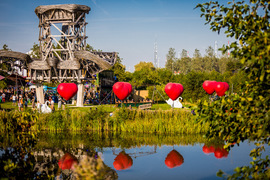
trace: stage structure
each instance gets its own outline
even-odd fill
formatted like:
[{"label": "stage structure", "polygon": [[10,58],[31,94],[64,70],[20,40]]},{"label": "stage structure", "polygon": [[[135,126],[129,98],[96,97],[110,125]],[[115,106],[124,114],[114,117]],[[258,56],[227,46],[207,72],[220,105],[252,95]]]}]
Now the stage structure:
[{"label": "stage structure", "polygon": [[0,51],[0,62],[5,64],[8,66],[0,66],[11,70],[14,66],[14,64],[18,64],[21,70],[27,69],[27,79],[35,82],[39,82],[36,92],[37,92],[37,99],[44,104],[44,98],[42,82],[51,82],[53,79],[59,82],[72,81],[77,82],[78,87],[77,100],[77,106],[83,106],[83,95],[84,87],[82,81],[92,79],[92,75],[96,74],[112,67],[117,59],[117,52],[102,52],[86,51],[86,24],[87,26],[86,17],[90,10],[90,7],[84,5],[70,4],[65,4],[61,5],[55,5],[39,6],[34,10],[39,19],[39,44],[40,48],[39,52],[40,58],[31,58],[29,55],[12,51]]}]

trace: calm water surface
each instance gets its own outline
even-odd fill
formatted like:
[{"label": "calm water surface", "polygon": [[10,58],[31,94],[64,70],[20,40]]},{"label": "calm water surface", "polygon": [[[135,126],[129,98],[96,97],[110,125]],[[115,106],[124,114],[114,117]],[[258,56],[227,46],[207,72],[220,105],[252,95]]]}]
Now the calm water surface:
[{"label": "calm water surface", "polygon": [[[33,149],[35,167],[35,171],[39,173],[45,171],[63,179],[68,179],[63,173],[73,173],[69,166],[64,171],[59,168],[59,160],[68,153],[76,158],[79,163],[84,155],[95,156],[100,156],[105,164],[118,174],[118,180],[158,179],[162,180],[179,179],[190,179],[194,180],[201,179],[221,179],[215,176],[219,169],[229,174],[233,174],[233,169],[239,166],[248,165],[251,160],[249,156],[250,151],[255,147],[253,143],[248,141],[242,142],[239,147],[236,145],[228,152],[222,148],[223,142],[219,141],[209,142],[200,135],[189,135],[167,136],[143,134],[119,134],[121,135],[109,134],[88,133],[80,134],[69,134],[63,133],[59,134],[47,133],[43,133],[38,136],[38,140]],[[1,147],[0,154],[1,161],[5,156],[7,147]],[[268,146],[265,153],[269,155],[270,150]],[[50,167],[50,171],[45,170]]]},{"label": "calm water surface", "polygon": [[[133,164],[129,169],[125,170],[117,171],[119,179],[164,179],[168,180],[169,179],[221,179],[215,176],[219,169],[223,170],[227,173],[233,173],[233,169],[238,166],[248,165],[251,159],[249,155],[250,150],[255,146],[247,142],[243,142],[245,143],[241,143],[240,147],[234,147],[229,153],[227,157],[217,158],[215,157],[214,153],[205,154],[202,149],[205,144],[198,144],[182,146],[171,146],[163,145],[159,147],[155,150],[155,146],[144,146],[140,148],[135,147],[124,151],[132,156]],[[166,156],[173,150],[179,152],[182,156],[184,160],[182,165],[172,168],[168,167],[165,163]],[[105,148],[103,154],[104,163],[114,169],[113,163],[116,156],[114,155],[113,151],[117,153],[122,151],[123,149]],[[138,152],[154,152],[153,154],[143,155]]]}]

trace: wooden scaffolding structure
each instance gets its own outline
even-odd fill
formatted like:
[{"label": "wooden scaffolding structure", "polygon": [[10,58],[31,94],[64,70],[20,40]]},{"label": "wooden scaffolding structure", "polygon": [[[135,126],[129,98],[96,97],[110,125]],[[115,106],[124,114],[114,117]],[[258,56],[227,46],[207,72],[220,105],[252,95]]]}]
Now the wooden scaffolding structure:
[{"label": "wooden scaffolding structure", "polygon": [[[93,77],[92,75],[96,74],[113,66],[117,57],[117,52],[96,52],[86,51],[86,24],[87,26],[86,17],[90,10],[90,7],[84,5],[70,4],[62,4],[60,5],[55,5],[39,6],[34,10],[39,19],[39,41],[40,51],[39,49],[40,58],[30,58],[30,56],[26,54],[12,51],[0,51],[0,63],[9,63],[9,65],[13,66],[15,61],[19,60],[21,65],[20,68],[27,70],[27,79],[31,81],[42,82],[46,81],[49,82],[56,79],[58,82],[71,81],[77,82],[79,91],[76,98],[82,99],[83,89],[82,80],[86,80]],[[42,85],[37,87],[37,95],[40,102],[44,102],[44,97],[42,97],[43,91]],[[77,101],[77,106],[82,106],[82,100]]]}]

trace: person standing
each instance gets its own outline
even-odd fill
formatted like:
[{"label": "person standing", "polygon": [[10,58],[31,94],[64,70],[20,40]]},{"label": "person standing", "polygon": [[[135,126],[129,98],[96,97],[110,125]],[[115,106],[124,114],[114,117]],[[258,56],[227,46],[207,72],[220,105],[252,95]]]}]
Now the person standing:
[{"label": "person standing", "polygon": [[5,100],[5,96],[6,96],[4,92],[2,95],[2,101],[4,104]]},{"label": "person standing", "polygon": [[40,114],[41,105],[39,101],[37,101],[37,109]]},{"label": "person standing", "polygon": [[31,101],[32,103],[32,110],[35,110],[35,98],[33,96]]},{"label": "person standing", "polygon": [[20,110],[23,111],[23,104],[24,106],[23,98],[20,98]]},{"label": "person standing", "polygon": [[12,98],[13,104],[11,105],[16,106],[16,97],[14,93],[12,96]]},{"label": "person standing", "polygon": [[28,103],[27,96],[23,98],[24,100],[25,109],[27,109],[28,105]]},{"label": "person standing", "polygon": [[58,110],[60,110],[62,105],[62,101],[61,96],[58,96]]},{"label": "person standing", "polygon": [[19,97],[18,102],[18,110],[21,111],[21,104],[20,103],[21,99]]},{"label": "person standing", "polygon": [[52,98],[50,103],[51,105],[51,109],[53,113],[54,111],[54,99]]},{"label": "person standing", "polygon": [[64,100],[63,103],[62,110],[65,110],[66,109],[65,105],[66,107],[66,102]]}]

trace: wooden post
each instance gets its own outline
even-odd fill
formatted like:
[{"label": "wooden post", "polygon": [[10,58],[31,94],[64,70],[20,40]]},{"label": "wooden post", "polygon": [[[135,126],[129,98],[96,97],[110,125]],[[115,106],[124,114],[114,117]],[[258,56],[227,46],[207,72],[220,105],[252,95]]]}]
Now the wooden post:
[{"label": "wooden post", "polygon": [[77,107],[83,107],[83,102],[84,98],[83,93],[84,95],[84,87],[83,83],[79,83],[78,85],[77,100]]},{"label": "wooden post", "polygon": [[43,85],[38,83],[38,84],[35,85],[37,86],[36,91],[37,101],[38,101],[42,104],[44,104],[44,98]]}]

